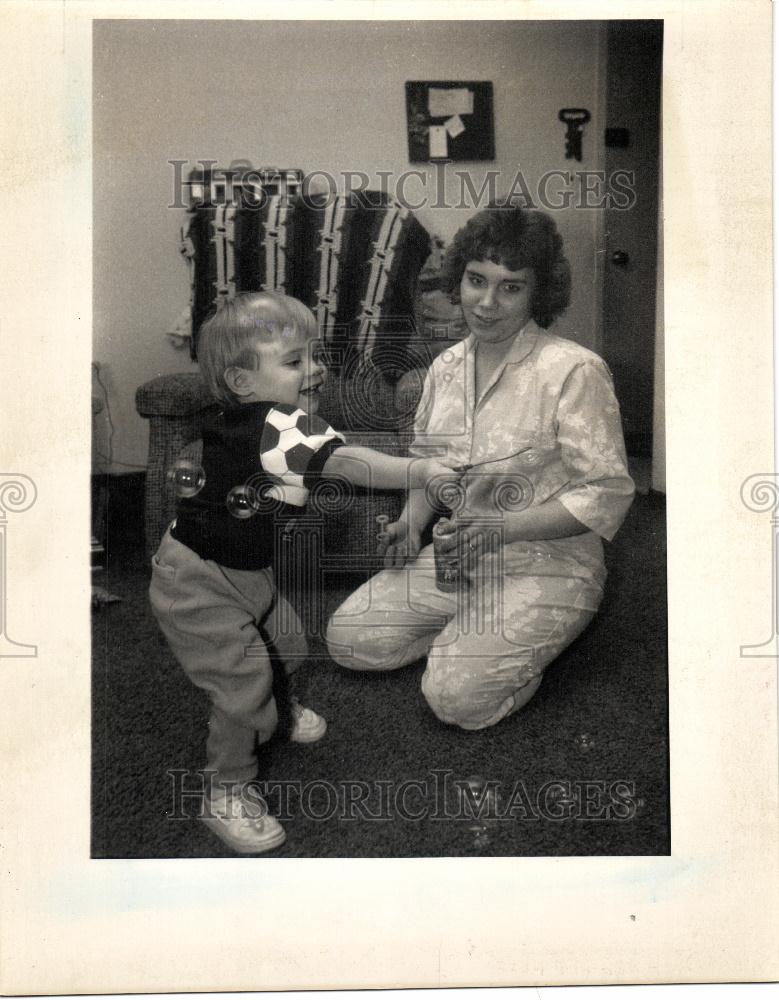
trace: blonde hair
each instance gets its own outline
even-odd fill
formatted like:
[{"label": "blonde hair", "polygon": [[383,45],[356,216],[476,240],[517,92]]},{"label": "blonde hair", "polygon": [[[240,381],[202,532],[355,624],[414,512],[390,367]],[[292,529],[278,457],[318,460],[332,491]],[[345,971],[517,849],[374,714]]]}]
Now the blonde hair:
[{"label": "blonde hair", "polygon": [[231,408],[239,404],[225,379],[225,373],[231,366],[256,371],[260,364],[257,342],[258,338],[270,339],[284,333],[303,333],[307,339],[317,334],[317,323],[312,313],[301,301],[278,292],[251,292],[238,294],[234,298],[226,300],[204,321],[199,330],[197,349],[201,373],[211,393],[217,401]]}]

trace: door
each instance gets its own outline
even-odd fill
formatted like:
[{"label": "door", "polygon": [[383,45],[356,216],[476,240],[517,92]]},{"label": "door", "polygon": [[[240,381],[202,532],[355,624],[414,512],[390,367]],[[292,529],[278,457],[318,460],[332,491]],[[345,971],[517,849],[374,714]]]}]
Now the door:
[{"label": "door", "polygon": [[605,211],[604,233],[605,259],[603,299],[603,355],[612,372],[621,409],[628,455],[651,457],[653,404],[657,271],[658,182],[663,21],[612,21],[607,25],[606,168],[608,178],[615,178],[616,171],[631,173],[631,198],[620,196],[619,202],[630,207],[617,207],[617,201]]}]

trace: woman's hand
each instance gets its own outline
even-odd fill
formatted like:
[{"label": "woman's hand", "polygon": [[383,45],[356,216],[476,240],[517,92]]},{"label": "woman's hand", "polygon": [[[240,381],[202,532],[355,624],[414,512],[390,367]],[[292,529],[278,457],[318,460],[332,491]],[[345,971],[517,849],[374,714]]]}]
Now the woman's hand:
[{"label": "woman's hand", "polygon": [[439,543],[444,553],[458,549],[467,570],[474,568],[483,554],[494,550],[501,541],[504,545],[519,541],[529,542],[550,540],[582,534],[589,530],[587,526],[577,520],[558,499],[551,499],[543,504],[516,511],[504,511],[499,525],[503,531],[497,531],[495,521],[467,511],[459,513],[450,521],[446,523],[446,529],[451,523],[451,530],[446,530],[444,537]]},{"label": "woman's hand", "polygon": [[455,554],[459,556],[463,572],[468,573],[472,572],[482,555],[493,547],[496,540],[494,531],[490,531],[486,526],[481,526],[477,518],[466,515],[457,515],[451,519],[443,518],[438,521],[434,530],[436,548],[442,555]]},{"label": "woman's hand", "polygon": [[386,529],[378,535],[378,554],[384,558],[384,568],[402,568],[407,562],[416,558],[421,548],[421,532],[410,526],[404,518],[387,525]]}]

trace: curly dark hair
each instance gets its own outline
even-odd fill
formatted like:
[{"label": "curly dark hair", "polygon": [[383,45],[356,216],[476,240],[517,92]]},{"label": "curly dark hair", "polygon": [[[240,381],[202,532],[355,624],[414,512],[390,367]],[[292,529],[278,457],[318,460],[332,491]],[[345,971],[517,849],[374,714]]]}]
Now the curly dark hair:
[{"label": "curly dark hair", "polygon": [[515,206],[503,206],[492,204],[475,215],[456,233],[446,253],[443,263],[441,287],[456,301],[459,297],[460,283],[467,264],[471,261],[491,261],[513,271],[529,268],[535,273],[536,285],[532,311],[533,318],[540,327],[547,328],[569,305],[571,284],[570,267],[563,251],[563,243],[552,218],[542,212]]}]

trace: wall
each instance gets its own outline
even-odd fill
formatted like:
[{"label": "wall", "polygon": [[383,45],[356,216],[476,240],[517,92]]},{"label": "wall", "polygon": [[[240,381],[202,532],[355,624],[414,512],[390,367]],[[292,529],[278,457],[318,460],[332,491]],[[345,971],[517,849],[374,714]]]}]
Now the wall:
[{"label": "wall", "polygon": [[[268,22],[96,21],[94,37],[94,356],[109,395],[113,425],[113,472],[146,466],[147,427],[134,408],[135,387],[156,375],[192,369],[187,354],[173,350],[164,334],[187,302],[189,280],[176,249],[183,211],[166,209],[172,198],[172,159],[229,161],[235,158],[338,174],[346,170],[391,171],[395,177],[408,170],[404,84],[409,79],[480,79],[494,82],[496,162],[466,165],[478,192],[487,169],[499,169],[505,191],[519,168],[533,193],[546,170],[602,167],[594,136],[603,134],[600,29],[599,22]],[[597,350],[600,342],[596,249],[600,212],[567,210],[556,213],[574,271],[574,299],[559,331]],[[585,133],[583,163],[564,159],[564,129],[556,114],[564,106],[587,106],[594,116]],[[473,208],[430,208],[417,212],[427,228],[448,240]],[[97,445],[106,452],[107,414],[98,416]],[[460,186],[449,168],[447,194],[457,204]],[[414,179],[406,190],[415,200],[422,186]],[[432,175],[427,171],[427,193],[435,200]]]}]

